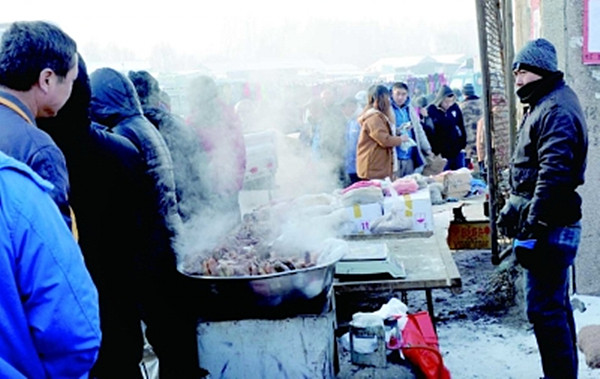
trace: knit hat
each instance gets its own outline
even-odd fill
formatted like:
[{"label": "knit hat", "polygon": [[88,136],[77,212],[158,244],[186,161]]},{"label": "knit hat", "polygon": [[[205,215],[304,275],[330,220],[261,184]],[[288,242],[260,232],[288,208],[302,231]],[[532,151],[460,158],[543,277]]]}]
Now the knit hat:
[{"label": "knit hat", "polygon": [[512,71],[522,69],[535,73],[541,76],[545,76],[554,72],[558,71],[557,64],[557,57],[555,48],[552,43],[545,39],[540,38],[528,42],[517,54],[513,62]]},{"label": "knit hat", "polygon": [[454,94],[453,90],[447,85],[443,85],[438,91],[435,98],[433,103],[439,106],[445,98]]},{"label": "knit hat", "polygon": [[465,83],[462,90],[463,95],[467,97],[471,96],[475,96],[475,91],[474,87],[472,83]]},{"label": "knit hat", "polygon": [[424,108],[427,107],[428,103],[428,100],[426,96],[422,95],[423,96],[419,96],[415,101],[416,106],[420,108]]}]

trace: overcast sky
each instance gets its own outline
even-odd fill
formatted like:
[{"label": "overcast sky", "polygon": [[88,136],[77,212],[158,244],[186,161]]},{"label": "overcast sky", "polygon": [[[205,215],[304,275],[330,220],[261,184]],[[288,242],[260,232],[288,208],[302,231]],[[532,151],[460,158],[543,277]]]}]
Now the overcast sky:
[{"label": "overcast sky", "polygon": [[[350,56],[356,57],[356,64],[380,58],[372,55],[396,56],[423,50],[444,53],[463,53],[465,49],[475,50],[472,40],[461,44],[451,40],[451,46],[446,46],[433,38],[436,33],[464,33],[463,28],[476,40],[475,5],[473,0],[380,0],[376,1],[354,0],[307,0],[292,2],[276,0],[212,0],[208,2],[191,2],[182,0],[152,1],[103,0],[95,2],[75,3],[65,0],[13,2],[0,11],[0,23],[21,20],[42,19],[57,23],[78,42],[81,51],[108,47],[126,49],[140,59],[148,59],[159,46],[167,46],[177,52],[201,58],[243,56],[247,59],[265,56],[316,58],[330,60],[348,61]],[[347,51],[346,56],[334,56],[333,51]],[[361,53],[370,55],[359,60]],[[416,48],[408,47],[409,40]]]}]

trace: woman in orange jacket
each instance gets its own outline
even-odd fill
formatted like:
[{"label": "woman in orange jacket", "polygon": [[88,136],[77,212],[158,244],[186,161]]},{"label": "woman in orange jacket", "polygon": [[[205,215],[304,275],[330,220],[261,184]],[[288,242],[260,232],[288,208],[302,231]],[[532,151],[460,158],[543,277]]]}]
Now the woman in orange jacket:
[{"label": "woman in orange jacket", "polygon": [[369,88],[368,95],[368,103],[361,115],[357,118],[361,128],[357,148],[357,174],[362,180],[379,179],[384,179],[388,176],[392,181],[394,178],[394,166],[395,158],[394,147],[399,145],[403,142],[401,137],[395,135],[392,120],[389,89],[382,85],[374,85]]}]

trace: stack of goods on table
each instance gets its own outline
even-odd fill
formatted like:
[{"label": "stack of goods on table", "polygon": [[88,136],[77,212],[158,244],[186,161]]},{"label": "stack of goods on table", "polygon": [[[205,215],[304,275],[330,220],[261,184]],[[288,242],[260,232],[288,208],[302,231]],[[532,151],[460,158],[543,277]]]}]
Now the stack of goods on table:
[{"label": "stack of goods on table", "polygon": [[440,203],[444,202],[444,200],[457,200],[470,197],[474,195],[481,195],[487,193],[487,185],[484,180],[473,178],[472,171],[467,168],[461,168],[457,170],[448,170],[436,175],[430,177],[439,190],[440,196]]},{"label": "stack of goods on table", "polygon": [[389,180],[376,180],[360,181],[342,190],[341,200],[343,205],[354,222],[351,228],[345,230],[345,235],[360,235],[394,233],[411,232],[433,232],[433,224],[431,193],[429,186],[428,179],[418,174],[398,178],[393,182]]}]

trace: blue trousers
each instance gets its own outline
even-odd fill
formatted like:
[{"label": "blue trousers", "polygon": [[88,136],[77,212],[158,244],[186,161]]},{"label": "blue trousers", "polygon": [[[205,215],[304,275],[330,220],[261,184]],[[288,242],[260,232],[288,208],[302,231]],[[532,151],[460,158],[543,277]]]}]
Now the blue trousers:
[{"label": "blue trousers", "polygon": [[457,170],[461,168],[465,167],[465,154],[462,150],[457,156],[453,157],[443,157],[447,159],[447,163],[445,167],[444,166],[444,170]]},{"label": "blue trousers", "polygon": [[577,379],[578,361],[576,337],[576,330],[569,295],[569,286],[568,269],[573,264],[580,240],[582,226],[578,223],[572,226],[552,228],[546,241],[538,241],[540,260],[530,268],[525,270],[525,294],[528,320],[532,323],[540,354],[545,378]]}]

